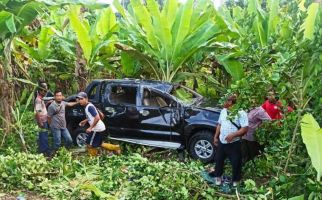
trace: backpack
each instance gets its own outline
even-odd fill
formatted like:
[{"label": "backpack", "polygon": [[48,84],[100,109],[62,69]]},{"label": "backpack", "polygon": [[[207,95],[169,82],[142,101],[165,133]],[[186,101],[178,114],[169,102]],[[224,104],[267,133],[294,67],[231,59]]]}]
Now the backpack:
[{"label": "backpack", "polygon": [[97,107],[96,109],[98,112],[100,118],[102,121],[105,117],[104,113],[99,109]]},{"label": "backpack", "polygon": [[105,118],[105,115],[101,110],[91,103],[89,104],[93,105],[99,115],[101,121],[102,120]]}]

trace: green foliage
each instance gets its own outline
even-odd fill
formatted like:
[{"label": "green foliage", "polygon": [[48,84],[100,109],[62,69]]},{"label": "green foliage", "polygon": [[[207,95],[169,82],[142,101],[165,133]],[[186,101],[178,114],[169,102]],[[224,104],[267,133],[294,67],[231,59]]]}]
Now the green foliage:
[{"label": "green foliage", "polygon": [[[93,16],[95,21],[94,23],[87,19],[81,11],[83,7],[75,5],[71,5],[69,9],[69,17],[71,24],[72,30],[76,33],[77,37],[77,42],[79,42],[84,54],[87,61],[89,69],[95,64],[96,58],[99,53],[104,53],[108,55],[108,56],[112,56],[114,50],[113,46],[113,42],[115,42],[116,38],[113,34],[117,31],[118,27],[116,20],[115,14],[113,13],[111,8],[104,9],[97,11],[96,15]],[[107,52],[111,50],[113,52]]]},{"label": "green foliage", "polygon": [[23,153],[14,153],[12,149],[8,149],[9,155],[5,156],[1,155],[0,158],[1,162],[0,163],[1,184],[1,188],[6,189],[14,189],[18,187],[22,188],[26,188],[32,191],[37,185],[37,184],[47,179],[45,175],[49,170],[50,168],[47,161],[43,156]]},{"label": "green foliage", "polygon": [[322,147],[321,143],[322,139],[322,130],[311,114],[308,114],[304,115],[302,120],[301,123],[301,133],[302,137],[307,149],[311,159],[313,165],[317,172],[317,180],[320,181],[322,174]]},{"label": "green foliage", "polygon": [[[33,120],[34,114],[25,110],[29,108],[25,104],[31,91],[18,81],[22,76],[34,81],[40,77],[45,77],[53,88],[58,87],[63,88],[71,94],[77,90],[75,74],[76,49],[75,44],[79,41],[86,60],[86,69],[90,72],[89,77],[99,78],[131,76],[158,79],[177,82],[183,82],[213,100],[212,106],[219,104],[216,99],[230,93],[239,93],[238,108],[249,109],[262,104],[267,90],[272,87],[277,91],[284,107],[290,103],[294,106],[296,112],[286,113],[280,122],[266,123],[256,132],[257,140],[266,145],[263,155],[255,159],[255,166],[249,161],[243,168],[244,182],[239,191],[244,199],[285,199],[289,198],[322,199],[322,182],[315,181],[316,171],[320,165],[312,158],[312,165],[309,156],[316,157],[321,154],[313,144],[305,147],[308,143],[298,139],[299,131],[297,130],[302,114],[307,111],[313,114],[318,122],[322,123],[321,109],[322,83],[321,77],[322,45],[321,8],[319,4],[308,1],[249,0],[246,8],[242,2],[231,2],[217,11],[212,6],[212,2],[207,0],[196,1],[190,0],[184,5],[175,0],[168,0],[161,4],[154,0],[141,1],[134,0],[124,9],[116,0],[115,5],[122,16],[118,19],[110,8],[83,1],[46,1],[46,15],[40,16],[39,25],[25,26],[34,20],[42,5],[35,1],[18,1],[5,0],[0,2],[0,39],[5,42],[0,44],[1,58],[12,59],[15,67],[14,72],[16,87],[23,87],[22,94],[17,94],[22,103],[13,108],[13,114],[17,122],[14,131],[21,134],[9,134],[1,148],[0,163],[0,186],[7,190],[24,189],[37,191],[53,199],[102,199],[106,198],[127,199],[215,199],[220,195],[218,189],[205,184],[199,176],[199,171],[207,167],[198,162],[189,160],[186,164],[177,162],[175,157],[168,158],[158,157],[148,159],[142,156],[144,148],[124,145],[125,154],[119,157],[111,157],[89,158],[85,156],[73,156],[70,152],[63,150],[49,162],[39,155],[21,153],[20,135],[24,137],[27,148],[31,153],[36,153],[37,127]],[[182,99],[186,98],[185,93],[179,93]],[[121,52],[115,51],[114,43]],[[115,63],[122,65],[121,71]],[[288,160],[290,165],[283,169]],[[0,60],[0,68],[5,63]],[[11,68],[3,68],[6,73]]]},{"label": "green foliage", "polygon": [[92,49],[92,44],[91,39],[89,35],[89,31],[90,33],[88,22],[81,18],[80,17],[80,11],[81,6],[71,6],[70,9],[69,17],[72,29],[73,29],[77,36],[79,42],[84,54],[84,57],[88,60],[90,60]]},{"label": "green foliage", "polygon": [[7,150],[7,155],[0,155],[0,161],[1,186],[5,189],[22,188],[39,191],[44,194],[55,199],[68,199],[77,197],[86,198],[96,197],[106,198],[145,199],[188,199],[192,196],[203,196],[207,193],[200,189],[206,186],[202,181],[198,174],[201,169],[200,163],[192,162],[188,164],[179,163],[174,161],[160,161],[162,162],[151,161],[138,154],[116,157],[102,157],[98,158],[80,157],[76,160],[72,158],[71,154],[63,149],[52,161],[47,161],[43,156],[21,153],[15,153],[11,150]]},{"label": "green foliage", "polygon": [[314,29],[316,21],[319,11],[319,7],[320,7],[319,3],[312,3],[308,8],[307,12],[307,16],[303,24],[304,34],[303,38],[311,39],[312,41],[314,34]]},{"label": "green foliage", "polygon": [[25,26],[31,23],[36,17],[40,11],[41,9],[42,4],[38,2],[28,0],[24,1],[17,2],[13,0],[9,0],[2,3],[1,4],[4,8],[0,13],[0,39],[2,40],[9,35],[13,35],[19,33],[17,32],[21,32],[24,27]]},{"label": "green foliage", "polygon": [[[148,159],[142,156],[146,150],[143,146],[129,145],[122,145],[123,155],[119,156],[102,156],[98,158],[91,158],[86,155],[74,155],[63,148],[51,161],[44,160],[43,156],[21,153],[17,141],[9,139],[6,147],[16,147],[16,151],[8,150],[2,151],[0,158],[4,163],[0,165],[0,172],[8,175],[0,178],[3,189],[9,190],[26,189],[37,192],[54,199],[73,199],[77,198],[92,199],[107,195],[112,197],[130,199],[191,199],[195,197],[202,199],[219,199],[218,188],[207,185],[199,176],[199,172],[207,167],[196,161],[188,159],[186,163],[178,162],[175,152],[167,152],[166,157],[155,155]],[[243,177],[244,182],[239,190],[240,194],[248,198],[263,199],[275,199],[288,198],[303,194],[307,197],[321,198],[322,184],[313,180],[316,174],[306,153],[303,142],[296,151],[293,163],[290,167],[290,173],[285,174],[280,172],[287,156],[286,150],[290,144],[290,132],[295,120],[290,114],[283,122],[283,126],[265,124],[256,135],[261,143],[266,143],[264,155],[255,159],[255,166],[249,161],[243,168]],[[33,152],[36,151],[37,128],[32,119],[33,113],[27,113],[30,122],[24,122],[26,142]],[[231,170],[228,166],[228,176]]]},{"label": "green foliage", "polygon": [[[118,1],[114,1],[115,6],[122,15],[121,26],[121,31],[125,41],[116,47],[138,59],[144,68],[152,69],[152,73],[149,77],[156,79],[168,81],[174,81],[181,70],[186,69],[185,65],[199,52],[205,51],[211,45],[215,42],[220,44],[224,42],[229,42],[231,38],[235,38],[239,35],[233,31],[236,31],[228,25],[216,11],[212,5],[212,2],[205,0],[195,5],[193,0],[189,0],[183,5],[176,0],[172,0],[166,1],[163,7],[160,7],[155,0],[151,0],[144,4],[141,1],[135,0],[130,3],[128,12],[121,6]],[[239,68],[239,73],[241,66],[234,63],[233,68]],[[233,75],[236,79],[240,77],[240,72],[237,76]],[[230,73],[235,73],[235,70],[231,70]],[[231,67],[227,64],[227,68]]]}]

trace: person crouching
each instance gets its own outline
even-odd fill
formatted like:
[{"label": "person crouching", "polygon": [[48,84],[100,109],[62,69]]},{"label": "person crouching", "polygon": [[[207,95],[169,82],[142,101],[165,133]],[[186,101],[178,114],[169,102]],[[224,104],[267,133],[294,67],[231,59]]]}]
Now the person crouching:
[{"label": "person crouching", "polygon": [[84,127],[87,122],[90,126],[86,129],[86,133],[89,134],[86,140],[88,154],[92,156],[96,156],[98,153],[98,147],[102,147],[112,151],[114,151],[118,154],[120,154],[120,149],[119,145],[115,145],[104,143],[103,142],[103,135],[106,129],[105,125],[101,119],[99,113],[99,112],[95,106],[91,103],[88,100],[87,94],[84,92],[80,92],[77,96],[78,101],[81,106],[85,107],[85,109],[86,119],[80,122],[79,125]]}]

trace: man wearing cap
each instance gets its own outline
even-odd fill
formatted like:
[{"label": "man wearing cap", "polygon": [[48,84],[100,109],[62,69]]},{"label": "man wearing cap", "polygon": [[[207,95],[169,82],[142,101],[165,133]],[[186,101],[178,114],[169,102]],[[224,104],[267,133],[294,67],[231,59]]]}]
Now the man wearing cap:
[{"label": "man wearing cap", "polygon": [[39,81],[35,99],[34,104],[35,118],[38,125],[39,130],[38,141],[38,149],[39,153],[42,153],[48,156],[50,155],[50,149],[48,143],[48,128],[49,128],[47,120],[47,110],[46,105],[43,98],[46,94],[48,90],[48,86],[46,82],[42,81]]},{"label": "man wearing cap", "polygon": [[98,152],[97,151],[97,147],[102,147],[107,149],[108,150],[114,151],[118,154],[120,153],[120,149],[119,145],[114,145],[106,143],[103,143],[103,135],[106,129],[105,125],[101,119],[99,113],[99,112],[95,106],[91,103],[88,100],[87,94],[84,92],[79,92],[77,96],[79,102],[81,106],[84,106],[85,108],[86,119],[80,122],[79,125],[84,126],[87,122],[90,126],[85,131],[89,134],[86,140],[88,151],[90,155],[96,156]]},{"label": "man wearing cap", "polygon": [[79,103],[77,102],[67,102],[63,101],[63,95],[61,91],[62,90],[56,90],[54,93],[54,100],[50,105],[48,108],[48,120],[53,137],[54,142],[53,147],[54,151],[57,151],[61,145],[61,137],[63,137],[65,142],[65,146],[69,149],[72,145],[72,141],[73,142],[70,134],[66,126],[65,111],[65,107],[68,106],[73,106]]}]

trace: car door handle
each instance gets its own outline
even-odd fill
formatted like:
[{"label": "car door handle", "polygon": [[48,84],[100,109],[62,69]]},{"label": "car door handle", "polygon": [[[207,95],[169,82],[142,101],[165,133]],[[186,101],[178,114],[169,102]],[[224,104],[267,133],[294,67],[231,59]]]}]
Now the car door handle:
[{"label": "car door handle", "polygon": [[116,110],[112,107],[105,107],[105,111],[112,113],[116,112],[114,111]]},{"label": "car door handle", "polygon": [[148,116],[149,115],[149,111],[145,110],[140,110],[139,113],[143,116]]},{"label": "car door handle", "polygon": [[72,109],[72,115],[75,116],[82,115],[82,112],[78,109]]}]

